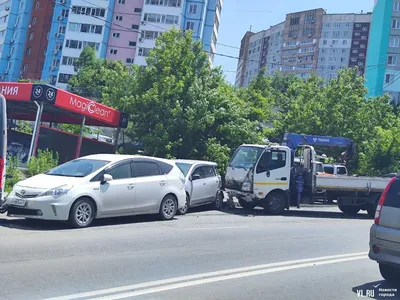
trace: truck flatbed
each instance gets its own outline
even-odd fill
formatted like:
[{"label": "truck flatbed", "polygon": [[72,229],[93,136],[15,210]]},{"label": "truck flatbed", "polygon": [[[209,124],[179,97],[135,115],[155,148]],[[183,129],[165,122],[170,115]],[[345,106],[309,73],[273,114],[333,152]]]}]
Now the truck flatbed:
[{"label": "truck flatbed", "polygon": [[328,176],[324,175],[316,175],[316,188],[321,190],[342,191],[347,191],[376,192],[383,192],[386,186],[392,178],[374,177],[361,177],[341,175],[332,175]]}]

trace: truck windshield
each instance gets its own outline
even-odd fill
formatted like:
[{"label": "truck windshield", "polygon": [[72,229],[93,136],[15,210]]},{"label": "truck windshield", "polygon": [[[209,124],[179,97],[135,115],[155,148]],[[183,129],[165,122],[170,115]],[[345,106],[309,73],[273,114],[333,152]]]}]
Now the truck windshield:
[{"label": "truck windshield", "polygon": [[316,172],[324,173],[322,172],[324,172],[323,165],[322,164],[318,164],[317,162],[316,167]]},{"label": "truck windshield", "polygon": [[259,147],[241,146],[235,153],[232,158],[229,164],[230,167],[237,168],[253,168],[260,156],[264,150],[263,148]]}]

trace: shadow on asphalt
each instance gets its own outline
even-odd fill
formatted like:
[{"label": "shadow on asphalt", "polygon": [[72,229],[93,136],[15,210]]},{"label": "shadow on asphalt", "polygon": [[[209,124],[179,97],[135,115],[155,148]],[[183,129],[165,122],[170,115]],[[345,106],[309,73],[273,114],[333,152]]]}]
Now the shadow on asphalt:
[{"label": "shadow on asphalt", "polygon": [[263,209],[259,208],[255,208],[254,210],[247,210],[243,208],[240,207],[236,208],[224,208],[221,212],[240,216],[247,217],[265,216],[266,217],[288,217],[311,218],[339,219],[355,219],[370,220],[370,217],[365,213],[361,212],[355,216],[351,215],[347,215],[340,211],[330,211],[314,210],[309,207],[304,207],[299,209],[295,208],[291,208],[290,210],[285,210],[285,212],[280,216],[269,215],[264,213]]},{"label": "shadow on asphalt", "polygon": [[[69,230],[74,229],[66,222],[48,221],[44,220],[26,219],[0,219],[0,227],[4,227],[8,228],[24,230],[50,231],[55,230]],[[96,227],[130,224],[151,222],[160,221],[157,215],[143,215],[138,216],[118,217],[112,218],[100,219],[94,220],[92,224],[89,228]],[[162,221],[165,222],[173,222],[178,220],[175,218],[170,221]]]},{"label": "shadow on asphalt", "polygon": [[400,300],[400,285],[396,286],[391,284],[384,280],[377,281],[368,283],[358,286],[352,288],[352,290],[358,298],[377,299],[387,299]]}]

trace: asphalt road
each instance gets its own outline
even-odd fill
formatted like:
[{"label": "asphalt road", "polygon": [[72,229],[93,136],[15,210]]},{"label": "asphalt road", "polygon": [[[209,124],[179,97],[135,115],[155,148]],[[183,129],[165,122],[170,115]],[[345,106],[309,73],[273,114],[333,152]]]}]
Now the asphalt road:
[{"label": "asphalt road", "polygon": [[[296,299],[359,299],[362,295],[375,299],[400,299],[395,291],[382,280],[376,264],[367,258],[369,228],[372,222],[365,214],[355,218],[346,218],[334,207],[317,207],[291,211],[282,216],[265,216],[261,213],[249,214],[240,209],[228,210],[223,212],[199,210],[177,218],[173,221],[163,222],[151,217],[135,217],[97,221],[92,228],[73,230],[60,223],[36,222],[0,217],[0,299],[25,299],[29,300],[53,298],[60,299],[166,299],[174,300],[203,299]],[[388,293],[396,294],[392,298]]]}]

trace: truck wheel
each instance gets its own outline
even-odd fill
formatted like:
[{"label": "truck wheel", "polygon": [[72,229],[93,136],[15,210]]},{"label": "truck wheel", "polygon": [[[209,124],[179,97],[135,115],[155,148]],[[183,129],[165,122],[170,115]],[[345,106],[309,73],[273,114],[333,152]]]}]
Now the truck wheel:
[{"label": "truck wheel", "polygon": [[248,202],[243,199],[239,198],[238,199],[239,203],[241,207],[247,210],[252,210],[257,206],[254,203]]},{"label": "truck wheel", "polygon": [[378,203],[379,203],[379,200],[381,195],[377,195],[379,196],[376,196],[375,202],[373,203],[368,204],[367,207],[367,212],[370,218],[374,218],[375,216],[376,211]]},{"label": "truck wheel", "polygon": [[396,281],[400,280],[398,278],[400,275],[400,269],[398,269],[390,265],[382,264],[380,262],[379,266],[380,272],[383,278],[388,281],[392,283],[397,283]]},{"label": "truck wheel", "polygon": [[271,192],[266,198],[263,203],[264,211],[267,213],[274,215],[279,215],[283,214],[285,207],[286,198],[285,197],[282,193],[278,192]]},{"label": "truck wheel", "polygon": [[353,216],[357,215],[360,210],[360,208],[356,206],[350,206],[340,205],[338,206],[341,211],[345,214],[351,215]]}]

